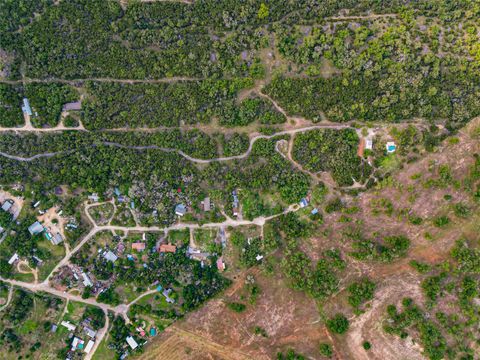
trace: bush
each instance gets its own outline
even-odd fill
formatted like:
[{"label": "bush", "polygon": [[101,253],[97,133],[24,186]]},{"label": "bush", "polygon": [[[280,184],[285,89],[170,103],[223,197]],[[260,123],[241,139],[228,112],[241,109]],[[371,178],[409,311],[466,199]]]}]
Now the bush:
[{"label": "bush", "polygon": [[371,350],[371,343],[367,341],[363,342],[363,348],[368,351],[370,348]]},{"label": "bush", "polygon": [[246,310],[246,305],[245,305],[241,303],[233,302],[229,302],[231,303],[227,303],[227,307],[232,310],[238,313],[240,313]]},{"label": "bush", "polygon": [[330,358],[333,354],[333,350],[331,345],[327,343],[321,343],[319,347],[319,351],[321,355]]},{"label": "bush", "polygon": [[326,325],[328,329],[329,330],[334,333],[339,334],[343,334],[348,330],[349,326],[349,321],[343,314],[339,313],[334,316],[334,317],[327,320]]},{"label": "bush", "polygon": [[433,220],[433,224],[437,227],[443,227],[449,224],[450,220],[447,216],[441,216],[439,217],[438,217]]},{"label": "bush", "polygon": [[357,309],[365,302],[373,299],[374,292],[376,287],[374,283],[367,278],[364,278],[359,281],[351,284],[348,288],[349,293],[350,291],[350,296],[348,297],[348,301],[351,306]]}]

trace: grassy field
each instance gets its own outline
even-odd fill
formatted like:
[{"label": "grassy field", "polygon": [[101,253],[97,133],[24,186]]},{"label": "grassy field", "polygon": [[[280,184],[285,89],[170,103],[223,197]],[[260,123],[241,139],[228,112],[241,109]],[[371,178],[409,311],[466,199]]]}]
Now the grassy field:
[{"label": "grassy field", "polygon": [[173,230],[169,231],[167,238],[169,242],[177,245],[177,246],[185,244],[188,244],[190,239],[190,231],[189,229],[186,229],[182,230]]},{"label": "grassy field", "polygon": [[50,252],[51,256],[46,259],[42,259],[44,260],[43,264],[39,268],[39,281],[43,281],[50,273],[56,265],[65,255],[65,249],[63,244],[57,245],[53,245],[50,241],[46,240],[42,240],[42,241],[38,243],[39,248],[42,248]]},{"label": "grassy field", "polygon": [[195,229],[194,234],[194,241],[197,246],[206,249],[209,245],[213,243],[217,235],[217,230],[215,229]]}]

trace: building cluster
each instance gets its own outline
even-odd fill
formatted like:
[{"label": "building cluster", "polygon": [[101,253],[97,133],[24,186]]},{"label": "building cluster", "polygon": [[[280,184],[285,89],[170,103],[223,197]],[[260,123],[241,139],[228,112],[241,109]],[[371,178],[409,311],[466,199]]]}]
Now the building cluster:
[{"label": "building cluster", "polygon": [[97,335],[97,331],[93,329],[91,323],[91,319],[87,318],[77,325],[65,320],[61,321],[60,325],[53,324],[51,328],[51,332],[56,332],[59,326],[65,327],[69,333],[68,337],[70,340],[70,349],[67,354],[66,359],[74,359],[76,353],[81,353],[88,354],[91,352],[95,345]]}]

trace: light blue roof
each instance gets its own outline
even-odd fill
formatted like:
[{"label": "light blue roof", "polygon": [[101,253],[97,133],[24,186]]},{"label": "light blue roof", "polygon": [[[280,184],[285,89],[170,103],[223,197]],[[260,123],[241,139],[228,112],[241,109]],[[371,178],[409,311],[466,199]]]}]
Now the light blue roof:
[{"label": "light blue roof", "polygon": [[179,214],[184,214],[186,213],[186,209],[185,205],[181,204],[177,204],[175,208],[175,212]]},{"label": "light blue roof", "polygon": [[27,115],[32,116],[32,111],[29,102],[27,98],[23,98],[23,102],[22,111],[27,114]]}]

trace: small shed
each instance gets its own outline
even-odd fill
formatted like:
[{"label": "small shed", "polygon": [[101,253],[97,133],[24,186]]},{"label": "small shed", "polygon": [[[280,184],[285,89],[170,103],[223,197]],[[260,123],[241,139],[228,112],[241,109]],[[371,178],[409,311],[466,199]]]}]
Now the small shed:
[{"label": "small shed", "polygon": [[211,202],[209,197],[206,197],[203,202],[204,211],[207,212],[211,210]]}]

